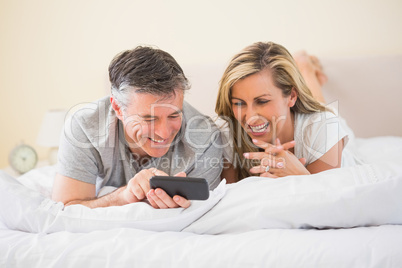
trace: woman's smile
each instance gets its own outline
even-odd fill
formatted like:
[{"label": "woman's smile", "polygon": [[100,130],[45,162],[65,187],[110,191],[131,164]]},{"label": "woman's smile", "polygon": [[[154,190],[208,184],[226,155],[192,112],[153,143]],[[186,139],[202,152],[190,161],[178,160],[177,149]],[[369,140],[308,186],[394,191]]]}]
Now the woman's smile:
[{"label": "woman's smile", "polygon": [[253,135],[258,135],[256,136],[262,135],[269,131],[269,127],[270,123],[268,122],[260,124],[256,125],[252,125],[248,124],[247,125],[251,131]]}]

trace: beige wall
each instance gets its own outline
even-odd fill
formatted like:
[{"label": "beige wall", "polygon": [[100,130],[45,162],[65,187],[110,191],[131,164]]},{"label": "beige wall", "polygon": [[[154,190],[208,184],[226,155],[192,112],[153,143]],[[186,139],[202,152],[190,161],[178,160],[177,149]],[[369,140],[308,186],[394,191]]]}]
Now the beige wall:
[{"label": "beige wall", "polygon": [[[41,121],[46,111],[53,108],[68,108],[80,103],[94,100],[106,94],[108,90],[107,67],[111,59],[117,52],[142,44],[153,44],[169,52],[183,65],[227,62],[232,54],[252,42],[270,40],[283,44],[291,51],[304,48],[320,56],[376,55],[402,53],[402,37],[400,33],[402,4],[400,0],[367,1],[349,0],[327,1],[323,0],[285,1],[203,1],[175,0],[170,1],[74,0],[65,1],[55,0],[0,0],[0,121],[1,125],[0,140],[0,168],[7,166],[7,155],[13,147],[22,141],[35,147],[41,159],[46,158],[46,149],[37,145],[36,140]],[[215,99],[216,93],[212,92],[211,99]]]}]

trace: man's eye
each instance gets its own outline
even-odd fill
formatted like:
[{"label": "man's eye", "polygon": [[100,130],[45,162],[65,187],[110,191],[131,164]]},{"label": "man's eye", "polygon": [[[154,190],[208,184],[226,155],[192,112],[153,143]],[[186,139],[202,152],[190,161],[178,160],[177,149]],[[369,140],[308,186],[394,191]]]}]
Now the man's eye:
[{"label": "man's eye", "polygon": [[169,118],[176,119],[181,117],[179,114],[177,115],[173,115],[169,116]]}]

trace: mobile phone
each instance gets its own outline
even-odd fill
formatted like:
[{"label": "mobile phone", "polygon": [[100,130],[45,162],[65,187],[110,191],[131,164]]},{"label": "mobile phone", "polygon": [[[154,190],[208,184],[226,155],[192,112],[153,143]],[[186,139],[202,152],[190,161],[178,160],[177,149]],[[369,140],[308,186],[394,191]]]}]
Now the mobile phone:
[{"label": "mobile phone", "polygon": [[207,181],[203,178],[180,177],[166,176],[153,176],[150,180],[150,188],[154,189],[159,188],[163,189],[171,198],[175,195],[179,195],[189,200],[205,200],[209,198],[209,187]]}]

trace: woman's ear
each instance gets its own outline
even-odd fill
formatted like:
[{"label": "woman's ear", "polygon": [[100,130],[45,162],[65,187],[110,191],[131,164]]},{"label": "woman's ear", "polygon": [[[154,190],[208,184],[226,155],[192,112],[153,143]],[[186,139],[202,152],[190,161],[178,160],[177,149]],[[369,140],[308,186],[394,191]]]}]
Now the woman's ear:
[{"label": "woman's ear", "polygon": [[294,87],[293,89],[292,87],[291,93],[289,99],[288,105],[289,107],[293,107],[295,104],[297,100],[298,96],[297,92]]},{"label": "woman's ear", "polygon": [[123,121],[123,115],[121,107],[119,106],[113,96],[111,96],[110,99],[112,107],[115,112],[117,117],[122,121]]}]

